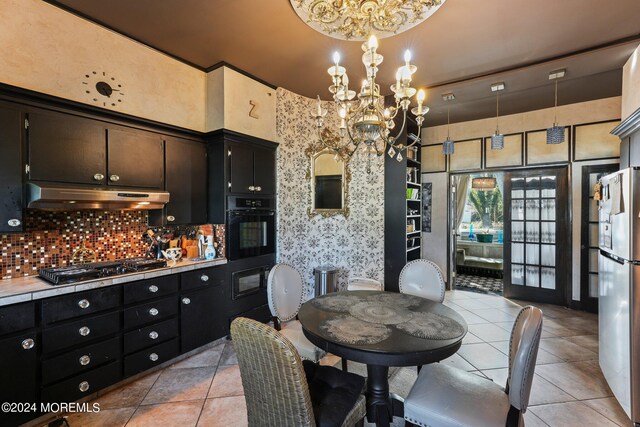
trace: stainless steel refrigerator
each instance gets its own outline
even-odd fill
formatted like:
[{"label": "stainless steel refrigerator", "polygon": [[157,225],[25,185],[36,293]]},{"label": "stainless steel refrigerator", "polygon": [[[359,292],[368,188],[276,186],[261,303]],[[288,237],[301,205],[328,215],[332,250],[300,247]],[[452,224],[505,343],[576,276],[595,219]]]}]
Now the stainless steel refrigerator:
[{"label": "stainless steel refrigerator", "polygon": [[599,205],[599,245],[600,249],[598,266],[599,342],[599,363],[606,379],[615,396],[627,414],[634,423],[640,423],[640,169],[630,168],[605,176],[602,180],[602,200]]}]

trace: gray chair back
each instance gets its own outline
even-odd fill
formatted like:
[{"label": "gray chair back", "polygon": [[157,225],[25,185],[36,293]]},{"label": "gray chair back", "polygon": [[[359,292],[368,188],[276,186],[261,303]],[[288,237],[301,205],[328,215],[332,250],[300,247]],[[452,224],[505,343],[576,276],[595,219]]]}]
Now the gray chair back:
[{"label": "gray chair back", "polygon": [[519,313],[513,327],[510,340],[509,363],[509,374],[506,386],[506,391],[508,392],[510,404],[522,413],[526,411],[528,405],[542,329],[543,315],[542,311],[538,308],[531,306],[526,306]]},{"label": "gray chair back", "polygon": [[287,264],[280,263],[274,266],[271,270],[268,277],[267,288],[268,303],[272,315],[280,320],[285,322],[294,319],[297,315],[303,301],[304,291],[303,280],[299,272],[294,268]]},{"label": "gray chair back", "polygon": [[399,283],[399,288],[401,293],[414,295],[438,302],[443,302],[445,295],[445,282],[441,271],[437,265],[431,261],[424,259],[418,259],[409,262],[403,268],[400,274]]},{"label": "gray chair back", "polygon": [[237,355],[247,408],[249,426],[256,427],[281,426],[286,427],[315,426],[312,403],[301,359],[292,344],[276,330],[264,324],[248,318],[238,317],[231,324],[231,335]]}]

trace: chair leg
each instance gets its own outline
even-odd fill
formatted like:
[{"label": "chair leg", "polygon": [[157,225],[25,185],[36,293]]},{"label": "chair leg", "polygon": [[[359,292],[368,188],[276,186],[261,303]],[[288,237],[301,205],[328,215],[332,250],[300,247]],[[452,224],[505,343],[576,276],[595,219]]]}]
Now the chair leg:
[{"label": "chair leg", "polygon": [[347,359],[343,358],[341,359],[342,369],[344,372],[348,372],[348,363]]},{"label": "chair leg", "polygon": [[420,365],[418,366],[417,367],[417,372],[419,375],[422,367],[421,365]]},{"label": "chair leg", "polygon": [[357,422],[356,423],[354,426],[355,427],[364,427],[364,418],[361,419]]}]

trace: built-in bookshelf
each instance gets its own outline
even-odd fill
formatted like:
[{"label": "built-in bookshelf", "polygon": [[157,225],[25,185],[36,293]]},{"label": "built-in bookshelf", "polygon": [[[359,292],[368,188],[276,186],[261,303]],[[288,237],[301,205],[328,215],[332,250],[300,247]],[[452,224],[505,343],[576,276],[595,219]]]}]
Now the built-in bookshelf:
[{"label": "built-in bookshelf", "polygon": [[[407,262],[421,257],[422,231],[422,193],[420,155],[420,145],[418,142],[409,153],[402,152],[403,158],[400,162],[395,158],[385,157],[385,285],[385,290],[392,291],[399,291],[398,283],[400,272]],[[407,121],[407,130],[397,139],[401,142],[407,143],[407,134],[417,134],[417,126],[408,116]]]}]

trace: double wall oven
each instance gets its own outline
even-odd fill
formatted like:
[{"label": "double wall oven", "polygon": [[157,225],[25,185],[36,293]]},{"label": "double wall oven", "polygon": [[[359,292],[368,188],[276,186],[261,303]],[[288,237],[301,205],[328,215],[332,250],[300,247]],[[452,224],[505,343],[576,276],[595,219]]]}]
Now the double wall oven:
[{"label": "double wall oven", "polygon": [[257,294],[266,289],[269,271],[272,266],[275,253],[275,201],[271,198],[228,197],[227,223],[228,255],[231,267],[231,292],[232,300],[240,300]]}]

